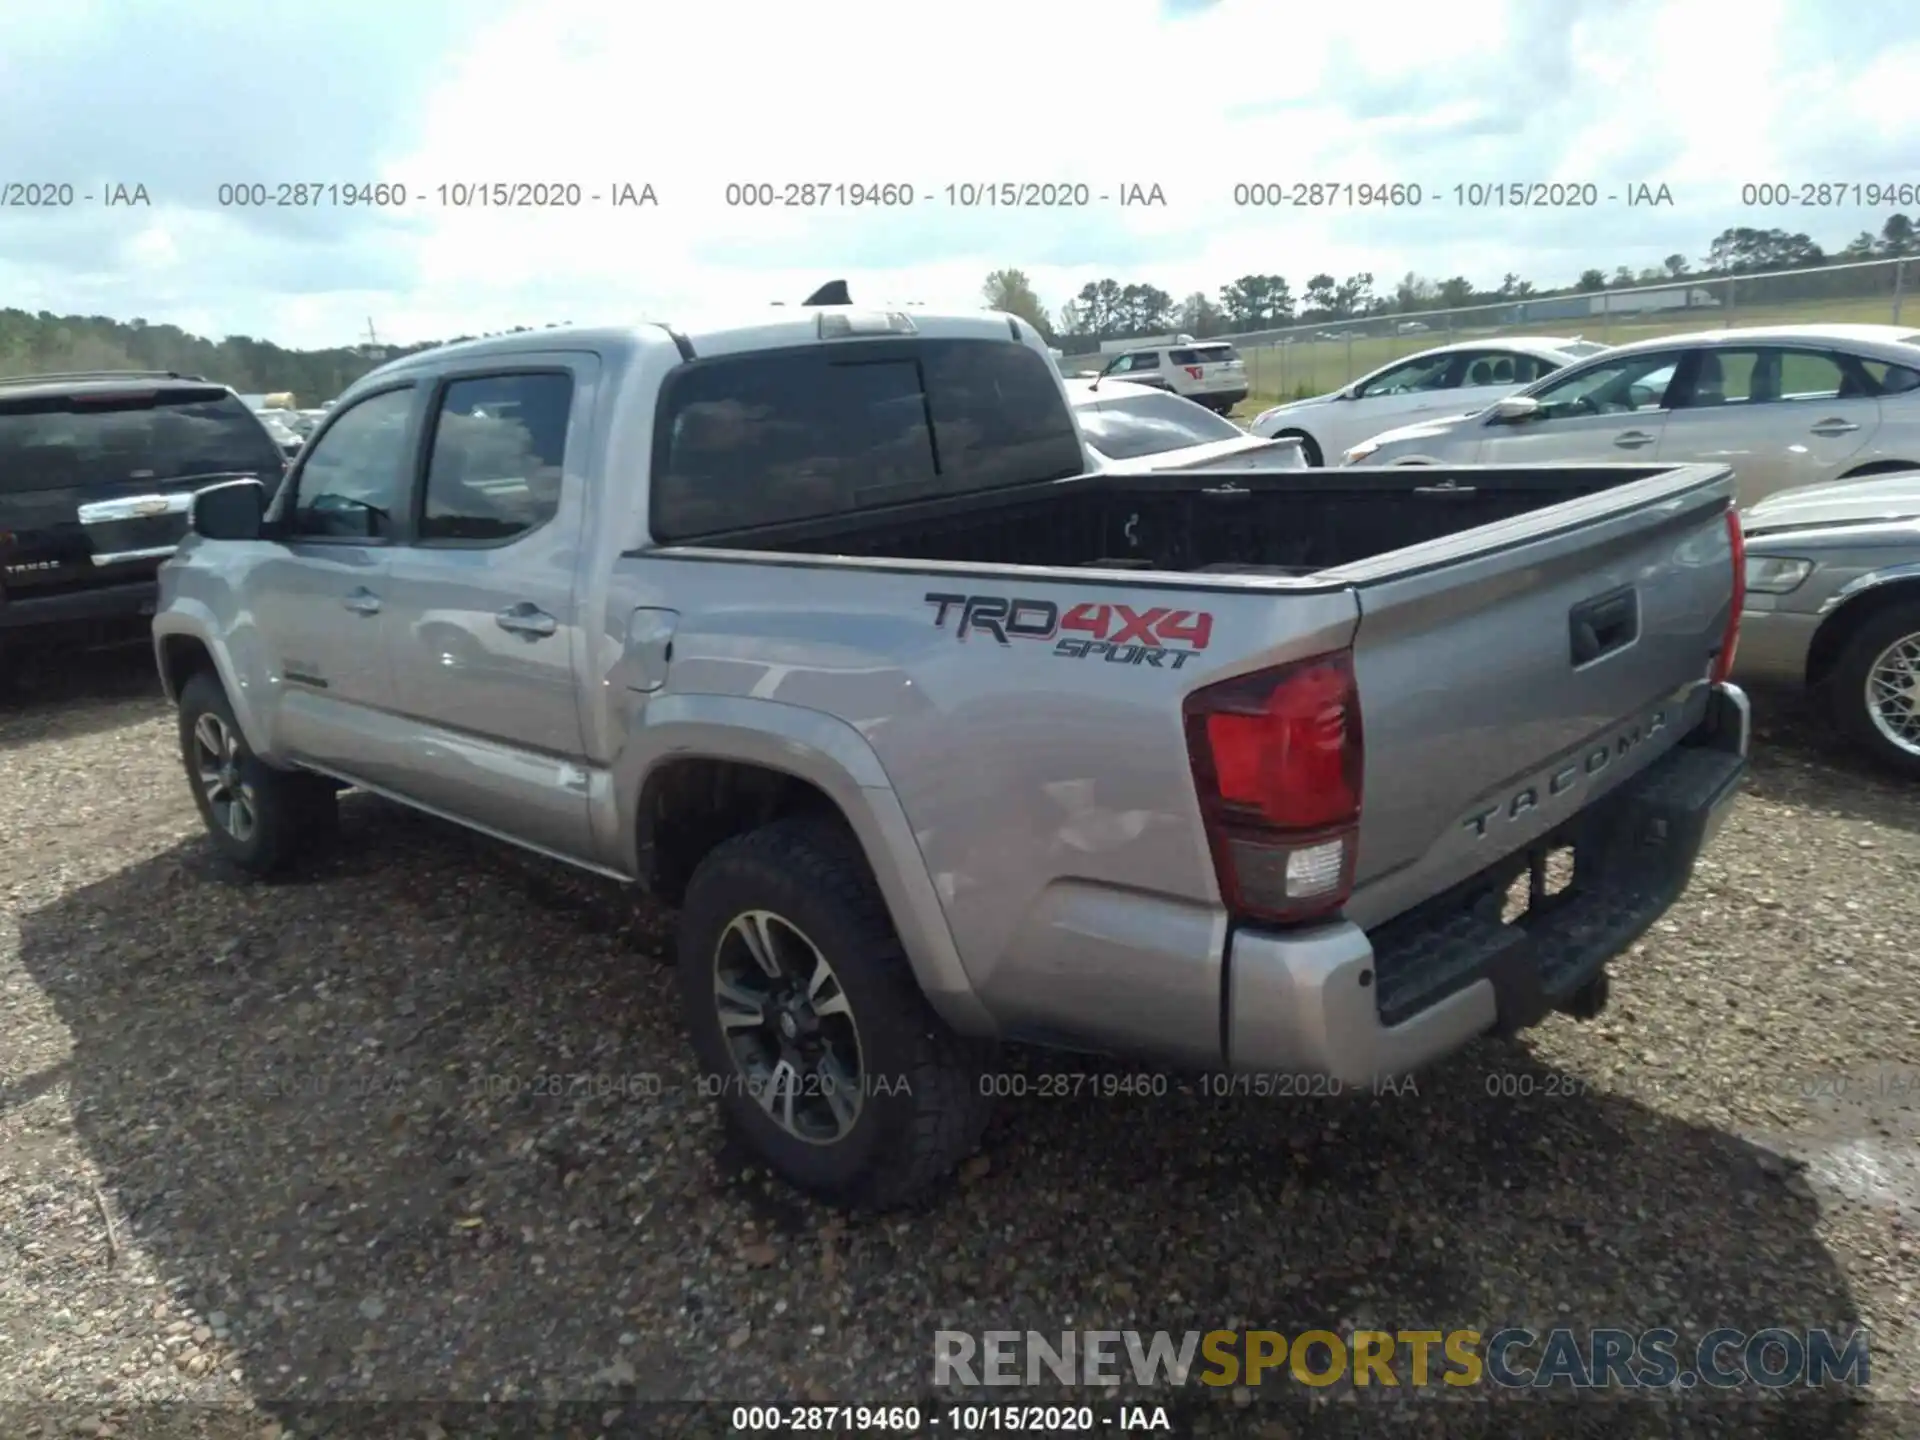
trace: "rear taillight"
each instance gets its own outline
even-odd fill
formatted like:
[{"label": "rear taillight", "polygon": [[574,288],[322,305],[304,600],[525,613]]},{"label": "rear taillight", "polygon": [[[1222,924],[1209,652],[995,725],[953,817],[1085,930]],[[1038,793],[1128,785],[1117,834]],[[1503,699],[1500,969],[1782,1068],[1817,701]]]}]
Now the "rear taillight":
[{"label": "rear taillight", "polygon": [[1732,588],[1731,609],[1719,650],[1714,658],[1710,674],[1713,683],[1721,683],[1729,679],[1736,657],[1745,589],[1745,550],[1743,529],[1736,509],[1730,507],[1726,513],[1726,523],[1729,535],[1732,569]]},{"label": "rear taillight", "polygon": [[1186,698],[1184,712],[1188,750],[1223,900],[1233,914],[1279,922],[1294,922],[1335,911],[1347,901],[1353,884],[1361,803],[1363,752],[1360,709],[1350,653],[1340,651],[1202,688]]}]

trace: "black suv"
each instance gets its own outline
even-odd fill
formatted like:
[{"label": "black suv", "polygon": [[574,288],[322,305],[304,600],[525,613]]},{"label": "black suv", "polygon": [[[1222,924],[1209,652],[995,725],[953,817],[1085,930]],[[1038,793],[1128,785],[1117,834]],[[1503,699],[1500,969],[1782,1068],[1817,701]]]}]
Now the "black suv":
[{"label": "black suv", "polygon": [[192,495],[207,484],[243,475],[261,478],[272,492],[285,474],[285,456],[262,423],[230,387],[174,372],[105,371],[0,378],[0,650],[40,642],[105,639],[119,632],[141,633],[154,607],[157,568],[184,536]]}]

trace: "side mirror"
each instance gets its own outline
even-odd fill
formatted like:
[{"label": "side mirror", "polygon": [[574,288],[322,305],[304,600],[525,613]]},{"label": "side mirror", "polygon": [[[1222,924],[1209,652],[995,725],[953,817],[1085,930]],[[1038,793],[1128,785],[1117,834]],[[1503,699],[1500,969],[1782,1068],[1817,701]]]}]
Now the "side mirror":
[{"label": "side mirror", "polygon": [[1508,396],[1496,402],[1492,407],[1492,418],[1496,423],[1509,424],[1523,423],[1540,415],[1541,407],[1537,399],[1524,396]]},{"label": "side mirror", "polygon": [[189,516],[190,529],[195,535],[214,540],[243,541],[260,538],[266,505],[266,487],[256,479],[239,479],[218,484],[199,491],[194,495]]}]

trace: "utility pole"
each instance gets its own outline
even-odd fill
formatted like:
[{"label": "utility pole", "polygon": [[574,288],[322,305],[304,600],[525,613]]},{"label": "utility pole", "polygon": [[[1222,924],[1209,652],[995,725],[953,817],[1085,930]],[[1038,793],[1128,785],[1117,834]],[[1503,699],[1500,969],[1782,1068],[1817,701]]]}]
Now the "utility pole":
[{"label": "utility pole", "polygon": [[373,319],[370,315],[367,319],[367,344],[371,347],[376,347],[378,344],[377,336]]}]

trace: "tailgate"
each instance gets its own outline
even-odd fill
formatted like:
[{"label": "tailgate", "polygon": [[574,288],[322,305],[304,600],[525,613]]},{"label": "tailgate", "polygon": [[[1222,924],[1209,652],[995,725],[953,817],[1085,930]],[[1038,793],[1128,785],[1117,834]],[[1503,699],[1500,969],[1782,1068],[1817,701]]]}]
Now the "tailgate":
[{"label": "tailgate", "polygon": [[0,496],[0,581],[9,597],[18,600],[117,583],[149,571],[176,547],[185,533],[192,496],[203,480],[187,481],[132,481]]},{"label": "tailgate", "polygon": [[276,484],[284,465],[268,434],[242,403],[223,388],[195,382],[89,381],[83,378],[71,387],[38,387],[22,380],[16,393],[0,395],[0,582],[13,600],[47,596],[143,578],[174,549],[185,534],[193,493],[209,484],[246,473]]},{"label": "tailgate", "polygon": [[1345,913],[1369,927],[1469,877],[1532,841],[1660,757],[1696,723],[1706,708],[1708,676],[1736,596],[1727,521],[1732,476],[1724,466],[1685,466],[1584,498],[1323,573],[1355,585],[1362,612],[1353,654],[1364,737],[1364,794],[1355,891]]}]

